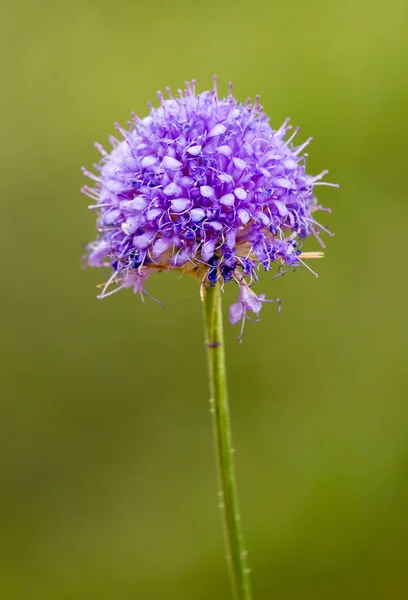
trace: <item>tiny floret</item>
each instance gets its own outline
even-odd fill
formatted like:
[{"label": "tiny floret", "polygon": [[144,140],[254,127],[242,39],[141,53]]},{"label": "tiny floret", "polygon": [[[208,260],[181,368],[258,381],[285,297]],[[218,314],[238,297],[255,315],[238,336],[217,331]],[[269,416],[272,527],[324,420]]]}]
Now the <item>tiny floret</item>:
[{"label": "tiny floret", "polygon": [[98,238],[88,245],[85,261],[89,266],[109,266],[111,274],[98,297],[103,298],[123,288],[131,288],[143,298],[148,295],[145,289],[146,278],[159,271],[178,270],[198,278],[204,287],[235,282],[238,286],[238,302],[230,307],[230,323],[245,322],[247,310],[258,315],[265,295],[257,296],[250,287],[258,278],[260,267],[269,272],[276,265],[278,274],[282,274],[289,268],[308,265],[303,260],[322,256],[321,252],[302,252],[303,241],[312,234],[324,248],[319,232],[331,233],[314,219],[315,210],[324,210],[317,202],[313,189],[319,185],[331,185],[321,181],[326,171],[315,177],[306,174],[304,149],[310,140],[296,147],[293,142],[297,129],[286,139],[291,127],[287,119],[278,130],[273,130],[257,98],[253,104],[248,100],[244,105],[233,98],[231,84],[226,98],[219,99],[215,79],[214,90],[196,94],[194,81],[177,97],[164,98],[159,92],[159,108],[150,107],[150,115],[142,120],[134,115],[126,130],[116,125],[122,139],[109,138],[113,148],[109,153],[96,143],[102,158],[96,167],[97,175],[82,169],[93,182],[93,187],[85,186],[82,191],[95,202],[89,207],[97,213]]}]

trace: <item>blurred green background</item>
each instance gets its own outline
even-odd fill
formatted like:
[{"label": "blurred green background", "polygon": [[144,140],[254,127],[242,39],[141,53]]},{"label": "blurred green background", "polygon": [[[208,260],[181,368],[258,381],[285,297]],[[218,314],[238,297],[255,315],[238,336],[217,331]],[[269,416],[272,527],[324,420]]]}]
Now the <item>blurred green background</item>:
[{"label": "blurred green background", "polygon": [[[238,329],[227,326],[229,379],[241,505],[256,600],[343,599],[397,600],[408,598],[408,540],[407,279],[404,265],[408,220],[407,202],[408,8],[406,0],[313,2],[173,1],[142,2],[95,0],[3,2],[1,24],[1,203],[2,225],[0,485],[0,593],[6,600],[228,600],[229,594],[214,470],[198,284],[167,273],[149,280],[149,292],[166,303],[165,311],[127,291],[98,302],[95,285],[104,279],[100,270],[80,270],[81,244],[95,237],[88,199],[78,191],[85,181],[79,169],[99,159],[93,141],[106,144],[115,120],[125,124],[132,109],[142,116],[147,113],[146,100],[156,100],[156,89],[183,87],[184,80],[196,77],[200,91],[210,86],[213,73],[218,73],[221,94],[231,79],[238,99],[259,94],[275,128],[288,116],[301,127],[301,139],[314,135],[308,164],[311,174],[329,167],[329,180],[341,183],[341,190],[320,188],[319,200],[335,212],[327,220],[337,236],[328,240],[326,259],[312,265],[320,272],[318,281],[305,270],[274,281],[265,273],[256,289],[284,302],[280,319],[274,306],[264,307],[260,324],[247,324],[242,346],[237,343]],[[319,249],[312,240],[306,249]]]}]

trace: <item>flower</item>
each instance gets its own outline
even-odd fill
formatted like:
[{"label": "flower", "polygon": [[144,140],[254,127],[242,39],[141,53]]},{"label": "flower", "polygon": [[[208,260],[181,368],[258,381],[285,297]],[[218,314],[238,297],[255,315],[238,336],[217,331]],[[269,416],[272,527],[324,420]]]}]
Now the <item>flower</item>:
[{"label": "flower", "polygon": [[154,109],[150,104],[150,114],[143,120],[134,115],[126,130],[116,125],[123,139],[109,138],[113,149],[109,154],[97,143],[102,159],[96,167],[97,175],[83,169],[84,173],[96,183],[94,187],[86,186],[81,190],[96,202],[90,208],[97,213],[98,238],[87,247],[86,262],[89,266],[110,266],[112,274],[99,297],[105,297],[123,288],[132,287],[137,294],[147,295],[144,286],[147,277],[156,271],[179,270],[199,278],[203,287],[233,281],[239,284],[239,300],[230,307],[230,323],[244,322],[247,311],[259,312],[265,297],[256,295],[249,287],[257,279],[260,266],[267,271],[276,263],[280,275],[290,267],[307,266],[302,259],[322,256],[322,252],[302,253],[303,240],[313,234],[322,246],[319,230],[331,233],[314,219],[314,211],[324,210],[315,199],[314,188],[319,185],[332,185],[320,181],[325,171],[314,177],[306,174],[304,149],[311,139],[296,147],[293,142],[297,129],[285,140],[291,127],[287,119],[277,131],[271,128],[257,97],[254,103],[240,104],[232,95],[232,85],[226,98],[218,99],[215,77],[213,90],[196,95],[194,80],[176,99],[168,88],[168,100],[159,92],[160,107]]},{"label": "flower", "polygon": [[[278,299],[272,300],[266,299],[264,294],[257,296],[249,286],[244,282],[240,282],[239,287],[238,302],[233,304],[229,308],[230,323],[234,325],[240,321],[242,322],[239,338],[241,342],[245,319],[259,321],[259,311],[261,310],[263,302],[278,302],[279,311],[280,313],[281,301]],[[248,311],[252,312],[256,315],[256,319],[251,319],[247,314]]]}]

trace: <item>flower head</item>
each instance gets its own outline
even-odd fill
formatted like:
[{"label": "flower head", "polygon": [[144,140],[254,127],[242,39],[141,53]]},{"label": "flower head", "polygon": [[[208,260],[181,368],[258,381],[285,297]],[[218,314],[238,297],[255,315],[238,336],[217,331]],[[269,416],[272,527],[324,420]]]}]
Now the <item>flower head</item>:
[{"label": "flower head", "polygon": [[[314,188],[326,172],[314,177],[306,174],[304,149],[310,140],[296,147],[293,142],[297,129],[285,140],[290,127],[287,119],[277,131],[271,128],[258,99],[241,104],[233,98],[230,87],[227,98],[219,100],[215,80],[213,91],[196,95],[194,82],[175,99],[168,89],[168,100],[159,93],[160,107],[150,107],[150,113],[144,120],[134,116],[127,130],[117,127],[123,139],[110,138],[113,149],[109,154],[97,143],[102,156],[95,175],[84,169],[84,173],[97,184],[93,187],[85,186],[82,191],[96,202],[90,207],[97,212],[98,239],[88,245],[86,261],[91,266],[111,266],[112,274],[99,297],[104,297],[124,287],[133,287],[134,291],[145,295],[144,282],[154,271],[179,270],[199,278],[204,286],[233,281],[239,283],[239,300],[230,309],[230,321],[235,323],[244,318],[247,310],[258,313],[265,296],[257,297],[248,287],[258,276],[259,267],[269,270],[276,263],[280,275],[288,268],[305,265],[301,249],[304,239],[313,234],[323,247],[318,231],[324,229],[314,218],[313,212],[324,209],[315,200]],[[308,253],[308,259],[322,253]]]}]

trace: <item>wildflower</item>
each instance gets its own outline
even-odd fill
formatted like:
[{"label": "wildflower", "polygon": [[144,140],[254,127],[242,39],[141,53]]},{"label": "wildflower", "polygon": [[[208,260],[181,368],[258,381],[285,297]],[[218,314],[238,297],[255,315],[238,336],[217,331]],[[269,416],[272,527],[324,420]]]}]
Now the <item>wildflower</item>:
[{"label": "wildflower", "polygon": [[88,246],[86,262],[90,266],[110,266],[113,272],[99,297],[105,297],[123,288],[132,287],[137,294],[147,295],[144,286],[147,277],[156,271],[178,270],[198,278],[204,287],[235,281],[239,287],[239,301],[230,307],[230,323],[244,322],[248,310],[258,314],[265,297],[256,295],[249,287],[257,279],[260,266],[269,271],[276,264],[280,275],[288,268],[305,265],[303,258],[319,257],[322,253],[301,253],[304,239],[313,234],[324,248],[319,231],[331,233],[314,219],[315,210],[324,210],[315,199],[314,190],[326,172],[314,177],[306,174],[304,149],[311,139],[298,146],[293,143],[297,129],[285,140],[290,127],[288,120],[276,131],[271,128],[257,97],[254,103],[241,104],[233,98],[231,84],[226,98],[219,99],[214,78],[214,90],[196,95],[194,80],[176,99],[168,88],[168,100],[159,93],[160,106],[154,109],[150,104],[150,114],[143,120],[134,115],[126,130],[116,126],[123,139],[109,138],[113,149],[109,154],[97,143],[102,159],[96,167],[97,175],[83,169],[84,173],[94,181],[95,187],[85,186],[82,191],[96,202],[90,208],[97,213],[98,238]]},{"label": "wildflower", "polygon": [[[242,323],[239,337],[239,341],[241,341],[245,320],[259,320],[259,313],[262,307],[262,302],[278,302],[279,312],[281,303],[279,299],[272,300],[266,299],[264,294],[257,296],[249,286],[245,282],[239,284],[238,302],[229,306],[229,315],[231,324],[234,325],[240,321]],[[256,319],[251,319],[246,313],[249,311],[256,315]]]}]

